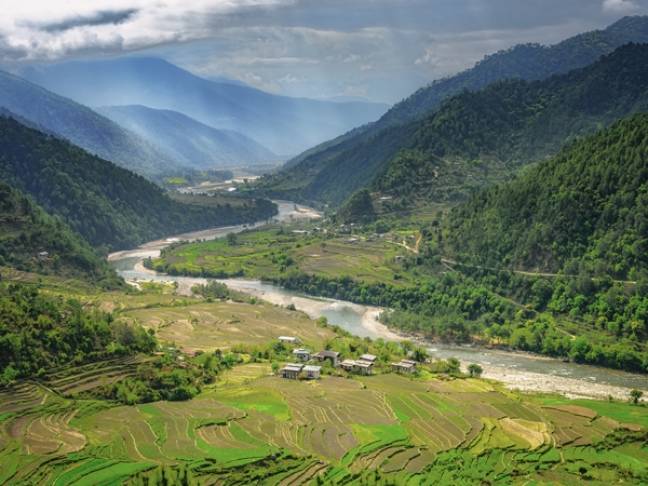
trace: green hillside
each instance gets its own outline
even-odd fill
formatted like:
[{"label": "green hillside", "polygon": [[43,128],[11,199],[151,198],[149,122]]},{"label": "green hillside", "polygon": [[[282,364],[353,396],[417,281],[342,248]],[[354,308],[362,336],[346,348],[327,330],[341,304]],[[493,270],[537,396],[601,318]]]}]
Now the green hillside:
[{"label": "green hillside", "polygon": [[149,142],[90,109],[71,100],[55,94],[22,78],[0,71],[0,106],[22,118],[42,130],[68,140],[90,152],[121,166],[149,177],[158,177],[163,173],[173,172],[179,168],[179,163]]},{"label": "green hillside", "polygon": [[216,203],[211,200],[206,204],[183,204],[168,197],[161,189],[144,178],[90,154],[71,144],[26,127],[11,118],[0,117],[0,177],[12,185],[29,194],[48,212],[59,216],[94,246],[105,245],[111,248],[131,247],[143,242],[170,234],[261,219],[271,216],[277,210],[268,200],[234,200]]},{"label": "green hillside", "polygon": [[648,271],[648,115],[641,114],[615,124],[609,129],[572,145],[554,158],[528,170],[513,182],[485,190],[450,212],[445,234],[445,242],[454,255],[462,260],[489,265],[570,273],[585,271],[597,275],[611,275],[619,279],[636,279]]},{"label": "green hillside", "polygon": [[0,265],[9,266],[26,271],[67,276],[77,276],[89,278],[98,283],[105,285],[115,284],[118,278],[109,268],[103,259],[98,256],[87,243],[61,221],[48,215],[29,198],[0,181]]},{"label": "green hillside", "polygon": [[375,133],[370,129],[360,130],[361,137],[344,137],[339,144],[332,144],[282,171],[263,180],[260,186],[262,193],[277,196],[283,194],[294,198],[338,204],[359,188],[371,186],[374,190],[396,196],[407,195],[406,205],[417,199],[442,202],[464,198],[473,188],[508,177],[522,164],[554,154],[565,143],[579,136],[590,133],[627,115],[645,109],[648,103],[648,71],[646,67],[648,48],[644,45],[626,45],[588,67],[540,81],[509,80],[496,83],[481,91],[460,93],[444,102],[439,109],[425,118],[404,124],[395,124]]},{"label": "green hillside", "polygon": [[[283,170],[262,180],[258,189],[264,194],[338,204],[359,188],[374,184],[374,189],[385,192],[405,194],[425,200],[443,201],[464,197],[470,188],[510,175],[518,164],[555,153],[564,142],[580,134],[589,133],[646,105],[645,46],[633,46],[619,49],[591,66],[540,81],[504,80],[508,78],[523,78],[506,70],[488,80],[496,83],[476,93],[487,84],[465,86],[440,98],[432,105],[416,96],[407,101],[409,113],[419,113],[415,119],[394,115],[391,119],[400,121],[364,127],[350,134],[316,148],[288,163]],[[397,165],[406,164],[404,180]],[[413,171],[420,174],[417,178],[407,176]],[[612,49],[603,49],[599,54],[604,54]],[[571,67],[580,68],[583,64],[577,63]],[[376,180],[387,171],[387,177]],[[421,111],[417,105],[428,107]],[[634,55],[640,60],[634,64]]]}]

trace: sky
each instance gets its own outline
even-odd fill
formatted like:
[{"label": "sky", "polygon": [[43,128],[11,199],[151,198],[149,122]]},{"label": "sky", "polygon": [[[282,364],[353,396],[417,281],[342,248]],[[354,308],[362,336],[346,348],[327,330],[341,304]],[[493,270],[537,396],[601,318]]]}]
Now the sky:
[{"label": "sky", "polygon": [[433,80],[462,71],[492,52],[526,42],[550,44],[584,31],[604,27],[626,15],[648,14],[648,0],[0,0],[0,64],[9,69],[31,63],[130,55],[161,57],[204,77],[236,79],[264,90],[285,95],[329,99],[364,99],[393,103]]}]

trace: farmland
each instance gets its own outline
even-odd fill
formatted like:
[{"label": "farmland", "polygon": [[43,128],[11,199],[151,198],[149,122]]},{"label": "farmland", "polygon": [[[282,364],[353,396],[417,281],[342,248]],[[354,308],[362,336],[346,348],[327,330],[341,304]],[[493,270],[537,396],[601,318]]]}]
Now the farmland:
[{"label": "farmland", "polygon": [[340,235],[334,236],[307,232],[313,230],[298,229],[292,230],[282,227],[244,232],[229,242],[225,239],[180,245],[164,250],[162,258],[151,263],[156,270],[174,274],[184,274],[220,277],[242,276],[267,279],[280,277],[288,273],[297,271],[318,276],[331,278],[346,276],[372,284],[378,283],[404,285],[412,284],[413,276],[404,271],[399,260],[408,253],[405,248],[385,238],[376,237],[359,238]]},{"label": "farmland", "polygon": [[[166,284],[149,284],[140,291],[95,294],[80,286],[66,286],[62,296],[74,295],[88,305],[112,311],[115,321],[140,325],[155,332],[162,345],[200,366],[213,354],[234,357],[231,367],[219,371],[214,382],[206,383],[193,399],[182,401],[157,401],[127,405],[106,399],[99,391],[136,375],[141,367],[157,358],[146,355],[125,356],[47,370],[36,380],[21,381],[0,393],[0,484],[94,485],[99,484],[252,484],[472,484],[483,480],[495,484],[570,484],[588,479],[593,484],[629,483],[638,485],[648,481],[648,425],[646,407],[617,401],[569,400],[559,396],[518,394],[490,381],[443,374],[423,364],[419,374],[405,377],[390,372],[389,362],[405,355],[399,344],[359,339],[295,311],[249,299],[180,297]],[[378,356],[375,376],[356,376],[325,365],[321,381],[297,381],[282,379],[272,372],[277,361],[287,362],[291,350],[275,347],[277,335],[299,336],[303,346],[314,350],[330,347],[351,358],[370,351]],[[44,293],[61,294],[62,284],[54,279],[36,282],[28,274],[20,274],[21,281],[39,285]]]},{"label": "farmland", "polygon": [[404,484],[470,482],[479,477],[506,484],[521,484],[530,480],[568,484],[587,478],[600,485],[623,480],[637,484],[648,480],[645,413],[639,417],[630,404],[593,402],[575,405],[557,397],[525,397],[501,390],[496,384],[470,379],[412,379],[391,374],[352,379],[328,375],[318,382],[290,381],[271,376],[268,369],[253,363],[237,366],[216,385],[189,402],[158,402],[133,406],[116,406],[91,400],[66,399],[38,384],[24,383],[13,392],[0,394],[0,417],[3,427],[0,443],[2,463],[15,466],[2,469],[0,481],[15,484],[105,484],[130,478],[134,484],[167,468],[170,474],[185,474],[200,484],[219,483],[230,484],[257,479],[269,484],[286,484],[371,482],[380,477]]},{"label": "farmland", "polygon": [[358,377],[327,366],[321,380],[307,382],[281,379],[272,372],[272,361],[256,350],[268,349],[278,334],[295,334],[312,350],[331,345],[348,356],[368,349],[388,359],[398,355],[398,346],[363,341],[311,320],[298,312],[261,303],[179,298],[164,288],[152,286],[142,293],[108,294],[100,299],[88,295],[88,305],[112,305],[116,320],[138,323],[156,331],[161,342],[198,354],[197,361],[214,352],[238,352],[239,359],[192,399],[125,405],[95,398],[95,390],[133,375],[150,357],[143,355],[99,361],[76,367],[61,367],[47,371],[38,381],[24,381],[0,392],[0,484],[160,484],[163,478],[185,484],[235,484],[259,482],[265,484],[473,484],[478,478],[496,484],[550,483],[569,484],[586,479],[600,485],[623,481],[636,484],[648,481],[648,421],[645,407],[620,402],[572,401],[556,396],[520,395],[486,380],[436,374],[424,369],[418,376],[406,377],[390,373],[388,366],[378,365],[375,376]]}]

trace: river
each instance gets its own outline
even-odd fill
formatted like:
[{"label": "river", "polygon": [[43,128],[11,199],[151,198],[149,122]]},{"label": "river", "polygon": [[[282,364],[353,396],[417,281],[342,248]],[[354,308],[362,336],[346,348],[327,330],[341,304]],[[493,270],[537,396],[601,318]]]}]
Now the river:
[{"label": "river", "polygon": [[[572,363],[525,353],[511,352],[468,346],[460,346],[430,343],[422,341],[418,344],[426,346],[433,357],[445,359],[455,357],[461,361],[464,367],[470,363],[480,364],[484,370],[484,377],[500,381],[510,388],[526,391],[559,393],[574,398],[604,398],[611,396],[620,399],[627,399],[629,390],[635,388],[648,392],[648,376]],[[358,336],[394,340],[404,339],[377,320],[382,309],[333,299],[317,298],[290,291],[275,285],[254,280],[236,279],[221,279],[222,283],[235,290],[241,291],[278,305],[293,305],[313,318],[324,316],[332,323]],[[216,238],[266,224],[261,222],[252,225],[239,225],[189,233],[147,243],[135,249],[111,254],[108,258],[111,264],[125,280],[134,285],[141,281],[172,281],[178,283],[178,293],[190,296],[192,287],[197,284],[205,284],[207,279],[159,274],[144,267],[143,260],[148,257],[157,257],[162,249],[178,241],[192,241]],[[319,213],[309,208],[284,201],[275,201],[278,205],[279,212],[275,219],[280,222],[302,219],[312,219],[320,217]]]}]

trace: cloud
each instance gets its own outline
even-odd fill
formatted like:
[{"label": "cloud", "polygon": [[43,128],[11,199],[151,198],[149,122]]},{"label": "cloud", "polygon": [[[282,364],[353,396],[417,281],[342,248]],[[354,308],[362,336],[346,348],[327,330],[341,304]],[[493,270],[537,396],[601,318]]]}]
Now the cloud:
[{"label": "cloud", "polygon": [[61,21],[47,22],[40,23],[28,21],[23,22],[23,26],[29,28],[36,30],[42,30],[49,33],[55,33],[64,31],[79,27],[88,27],[104,25],[116,25],[121,24],[129,20],[138,10],[132,8],[123,10],[111,10],[94,12],[87,15],[72,16]]},{"label": "cloud", "polygon": [[4,0],[0,17],[0,36],[5,47],[0,56],[5,52],[22,53],[22,57],[28,60],[61,58],[78,52],[99,51],[119,51],[140,49],[168,42],[184,42],[208,37],[219,23],[224,23],[224,17],[257,9],[270,8],[291,4],[296,0],[192,0],[190,8],[185,0],[46,0]]},{"label": "cloud", "polygon": [[395,101],[435,79],[463,70],[490,53],[523,42],[552,43],[580,32],[604,27],[616,17],[629,13],[648,13],[648,0],[190,0],[0,0],[0,61],[6,69],[18,70],[26,63],[106,56],[140,54],[161,57],[200,75],[238,79],[260,88],[294,96],[323,97],[345,93],[348,87],[361,87],[371,99]]},{"label": "cloud", "polygon": [[602,7],[604,12],[612,14],[627,14],[637,12],[640,8],[640,6],[632,0],[604,0]]}]

